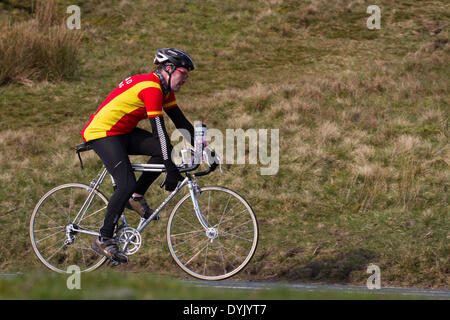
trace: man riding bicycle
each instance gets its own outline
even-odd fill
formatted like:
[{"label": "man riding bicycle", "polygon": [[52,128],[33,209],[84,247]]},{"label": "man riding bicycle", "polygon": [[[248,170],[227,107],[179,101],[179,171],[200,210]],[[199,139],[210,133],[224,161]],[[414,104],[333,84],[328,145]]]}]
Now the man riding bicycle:
[{"label": "man riding bicycle", "polygon": [[[182,50],[174,48],[166,48],[156,50],[154,62],[158,67],[150,74],[137,75],[127,78],[114,89],[93,115],[82,131],[83,140],[89,143],[103,162],[107,170],[113,177],[116,184],[116,188],[109,201],[103,225],[100,230],[100,237],[94,241],[91,247],[97,252],[119,262],[128,262],[127,256],[121,251],[113,238],[116,225],[125,207],[134,210],[143,218],[147,219],[153,213],[143,196],[149,187],[158,177],[160,173],[156,172],[144,172],[137,181],[132,169],[129,155],[150,155],[149,164],[164,164],[166,170],[165,189],[172,192],[183,178],[176,167],[171,158],[172,147],[164,124],[163,111],[168,115],[178,129],[182,129],[186,139],[194,146],[194,129],[177,104],[174,92],[178,92],[187,79],[189,72],[194,69],[194,63],[188,54]],[[152,133],[137,127],[138,122],[145,118],[149,118],[152,129]]]}]

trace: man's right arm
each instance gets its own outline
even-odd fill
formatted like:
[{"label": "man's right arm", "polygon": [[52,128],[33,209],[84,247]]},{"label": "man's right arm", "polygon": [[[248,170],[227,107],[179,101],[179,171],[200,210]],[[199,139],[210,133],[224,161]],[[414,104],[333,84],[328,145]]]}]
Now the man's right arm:
[{"label": "man's right arm", "polygon": [[177,168],[173,162],[171,158],[171,153],[173,148],[170,143],[168,135],[164,124],[164,120],[162,116],[158,116],[156,117],[151,117],[149,118],[153,133],[156,135],[160,143],[163,160],[164,165],[167,173],[165,183],[165,187],[167,191],[174,191],[179,181],[182,181],[183,179]]},{"label": "man's right arm", "polygon": [[184,129],[185,131],[181,130],[182,133],[184,137],[187,141],[191,143],[192,146],[194,146],[194,128],[192,124],[187,119],[179,107],[178,106],[173,108],[167,109],[165,111],[166,113],[175,125],[177,129]]},{"label": "man's right arm", "polygon": [[163,102],[162,94],[159,88],[147,88],[140,93],[140,97],[144,102],[152,129],[153,134],[158,138],[160,144],[163,161],[167,172],[166,181],[166,190],[170,191],[174,190],[178,182],[183,179],[171,158],[171,153],[173,148],[170,142],[170,140],[165,127],[162,111],[162,100]]}]

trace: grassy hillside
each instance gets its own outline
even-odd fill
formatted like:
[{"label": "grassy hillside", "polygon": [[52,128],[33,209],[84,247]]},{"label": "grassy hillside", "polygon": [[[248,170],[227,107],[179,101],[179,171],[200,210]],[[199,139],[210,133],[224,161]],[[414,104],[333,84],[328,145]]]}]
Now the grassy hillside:
[{"label": "grassy hillside", "polygon": [[[105,4],[87,0],[78,2],[81,8],[81,43],[78,69],[70,81],[27,81],[0,86],[0,272],[30,271],[41,268],[32,251],[28,236],[28,222],[35,203],[51,186],[70,181],[90,182],[101,165],[94,153],[84,155],[86,170],[80,169],[73,147],[81,141],[80,131],[107,94],[127,76],[151,71],[154,49],[171,46],[180,47],[191,53],[197,67],[177,97],[179,104],[190,120],[203,120],[211,129],[280,129],[280,168],[275,176],[262,176],[258,165],[226,165],[224,173],[202,178],[201,184],[223,184],[241,193],[252,205],[258,217],[261,230],[260,244],[253,260],[237,278],[365,284],[367,264],[374,263],[381,268],[382,285],[449,288],[449,216],[450,154],[448,122],[449,110],[449,61],[448,26],[450,7],[445,1],[378,1],[381,11],[381,30],[368,30],[366,26],[368,1],[282,0],[250,1],[143,1],[113,0]],[[172,262],[165,243],[164,232],[168,214],[166,209],[156,227],[151,226],[144,233],[145,248],[133,257],[128,270],[186,277]],[[0,7],[0,27],[30,19],[31,12],[8,3]],[[148,200],[155,205],[167,194],[155,186],[148,193]],[[64,10],[72,1],[59,1],[60,17],[68,16]],[[149,123],[140,124],[149,130]]]}]

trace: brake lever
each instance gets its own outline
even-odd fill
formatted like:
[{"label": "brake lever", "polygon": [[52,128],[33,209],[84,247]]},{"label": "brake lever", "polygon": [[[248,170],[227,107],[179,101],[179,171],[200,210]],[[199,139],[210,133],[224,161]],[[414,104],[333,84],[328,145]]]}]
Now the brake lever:
[{"label": "brake lever", "polygon": [[[204,154],[204,158],[205,158],[208,165],[214,171],[218,164],[219,165],[219,169],[221,173],[223,173],[222,166],[222,162],[220,157],[213,151],[211,152],[211,157],[215,159],[214,160],[212,164],[210,162],[210,158],[209,158],[207,153],[205,149],[203,152]],[[213,152],[214,154],[213,156],[212,154]]]}]

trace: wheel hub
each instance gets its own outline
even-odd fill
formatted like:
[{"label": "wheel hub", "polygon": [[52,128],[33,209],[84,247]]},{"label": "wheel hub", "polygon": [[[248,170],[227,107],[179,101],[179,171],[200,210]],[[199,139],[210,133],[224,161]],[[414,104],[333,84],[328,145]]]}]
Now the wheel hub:
[{"label": "wheel hub", "polygon": [[216,239],[218,236],[218,230],[215,228],[208,228],[206,232],[207,237],[212,240]]},{"label": "wheel hub", "polygon": [[77,232],[78,226],[72,224],[68,224],[67,226],[66,224],[66,240],[64,241],[65,245],[70,245],[75,241]]}]

